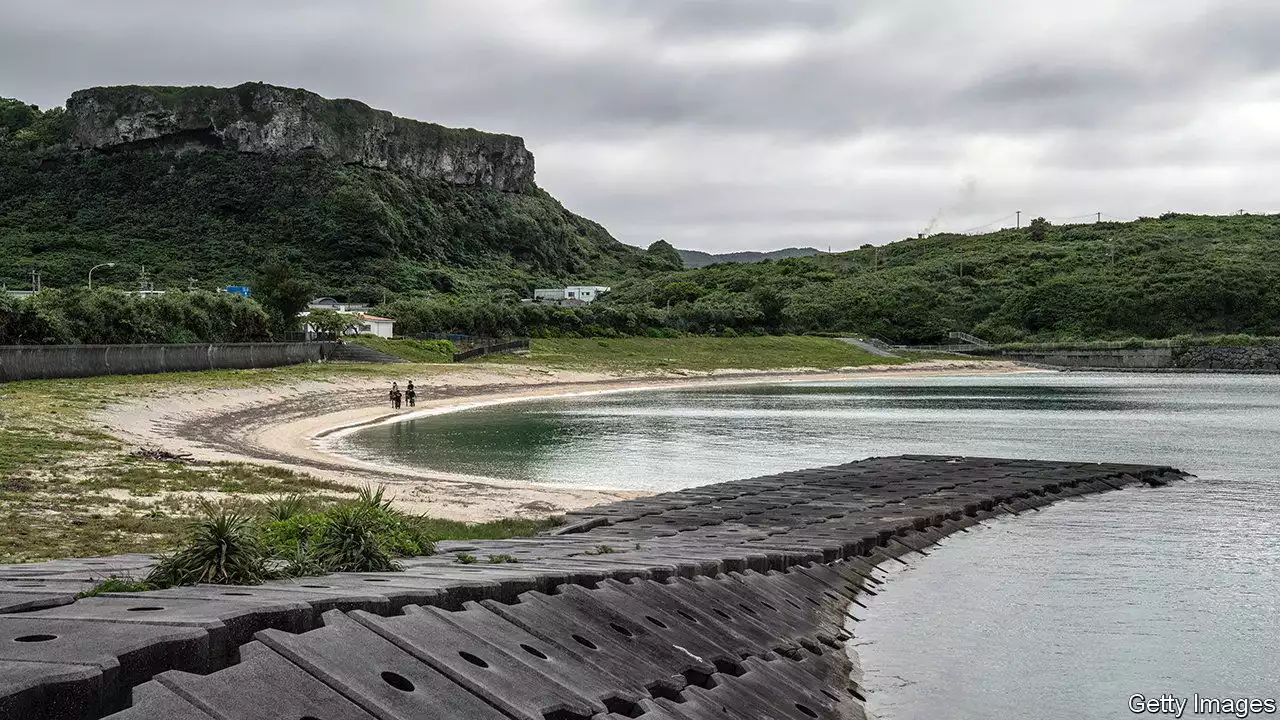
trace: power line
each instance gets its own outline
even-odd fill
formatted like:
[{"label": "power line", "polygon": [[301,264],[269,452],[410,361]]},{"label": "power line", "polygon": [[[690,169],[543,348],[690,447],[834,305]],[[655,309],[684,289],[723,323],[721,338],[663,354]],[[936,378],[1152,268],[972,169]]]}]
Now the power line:
[{"label": "power line", "polygon": [[976,227],[961,231],[960,234],[968,234],[976,231],[985,229],[1014,217],[1014,214],[1010,214],[989,223]]}]

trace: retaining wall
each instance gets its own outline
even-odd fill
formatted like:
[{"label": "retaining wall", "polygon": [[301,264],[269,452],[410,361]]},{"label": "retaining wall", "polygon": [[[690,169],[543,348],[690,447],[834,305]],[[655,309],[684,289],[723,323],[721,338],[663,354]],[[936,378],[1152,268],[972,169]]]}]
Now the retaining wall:
[{"label": "retaining wall", "polygon": [[1184,347],[1071,350],[1000,350],[988,352],[977,351],[973,354],[994,355],[1005,359],[1072,369],[1177,370],[1215,370],[1249,372],[1280,371],[1280,346],[1233,347],[1191,346]]},{"label": "retaining wall", "polygon": [[211,370],[216,369],[251,369],[316,362],[329,358],[335,343],[314,342],[305,343],[168,344],[124,345],[0,346],[0,382],[34,379],[48,379]]}]

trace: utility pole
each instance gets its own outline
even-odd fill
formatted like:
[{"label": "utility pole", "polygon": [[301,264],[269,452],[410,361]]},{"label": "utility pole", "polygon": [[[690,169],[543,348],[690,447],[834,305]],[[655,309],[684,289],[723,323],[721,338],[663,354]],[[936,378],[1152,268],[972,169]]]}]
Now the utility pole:
[{"label": "utility pole", "polygon": [[152,290],[152,284],[148,277],[148,275],[145,266],[144,264],[141,268],[139,279],[140,291],[145,292]]},{"label": "utility pole", "polygon": [[32,269],[31,274],[32,282],[31,280],[32,287],[34,292],[41,292],[41,272],[37,269]]},{"label": "utility pole", "polygon": [[1097,217],[1096,222],[1100,223],[1101,218],[1101,214],[1102,213],[1098,212],[1096,214]]},{"label": "utility pole", "polygon": [[1017,210],[1016,213],[1017,219],[1016,224],[1016,228],[1020,230],[1020,222],[1021,210]]}]

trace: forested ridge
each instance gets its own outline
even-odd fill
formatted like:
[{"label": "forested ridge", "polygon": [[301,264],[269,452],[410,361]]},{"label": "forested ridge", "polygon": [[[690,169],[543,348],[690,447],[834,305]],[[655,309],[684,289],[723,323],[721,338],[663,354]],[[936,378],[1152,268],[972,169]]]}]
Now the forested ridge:
[{"label": "forested ridge", "polygon": [[[32,268],[40,269],[45,287],[81,286],[89,268],[100,262],[118,262],[97,275],[98,282],[129,288],[139,266],[146,265],[158,288],[252,283],[266,263],[287,263],[319,294],[380,304],[378,311],[396,318],[398,332],[455,331],[485,334],[546,336],[825,333],[869,335],[900,343],[932,343],[959,329],[995,341],[1057,341],[1229,334],[1280,335],[1280,259],[1280,217],[1269,215],[1201,216],[1171,213],[1158,218],[1057,226],[1036,218],[1029,226],[974,236],[943,234],[809,257],[681,269],[679,252],[663,241],[644,251],[616,242],[602,226],[569,212],[536,185],[521,193],[452,185],[376,169],[340,164],[306,153],[282,157],[213,150],[186,153],[160,149],[72,152],[62,146],[67,124],[61,109],[41,111],[14,101],[0,101],[0,280],[21,288]],[[614,291],[587,307],[569,308],[521,302],[533,288],[567,284],[610,284]],[[124,300],[99,298],[97,306],[126,312]],[[256,319],[251,332],[219,331],[237,337],[262,335]],[[63,333],[64,340],[84,337],[93,323],[82,321],[83,332]],[[85,301],[63,299],[60,308],[88,307]],[[199,321],[184,336],[199,337]]]}]

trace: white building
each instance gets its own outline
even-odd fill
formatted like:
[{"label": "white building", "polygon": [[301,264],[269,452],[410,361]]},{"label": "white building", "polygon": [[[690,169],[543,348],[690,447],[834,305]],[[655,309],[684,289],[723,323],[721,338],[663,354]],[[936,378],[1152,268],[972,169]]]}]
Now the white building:
[{"label": "white building", "polygon": [[[342,334],[347,335],[362,335],[366,334],[389,339],[394,337],[394,319],[370,315],[365,313],[355,313],[341,312],[347,319],[347,330]],[[318,331],[309,323],[303,327],[309,338]],[[298,314],[304,318],[310,315],[310,310]],[[327,305],[320,308],[328,309]]]},{"label": "white building", "polygon": [[592,302],[602,295],[610,291],[611,288],[606,286],[569,286],[565,288],[565,298],[570,300],[575,299],[585,302]]},{"label": "white building", "polygon": [[308,309],[331,309],[341,313],[360,313],[367,312],[370,308],[368,304],[347,303],[341,302],[329,297],[320,297],[312,300],[308,305]]},{"label": "white building", "polygon": [[368,334],[383,338],[393,338],[394,320],[392,319],[375,316],[362,313],[355,313],[356,324],[359,329],[359,334]]},{"label": "white building", "polygon": [[609,292],[611,288],[606,286],[569,286],[562,289],[534,289],[534,302],[554,302],[564,304],[575,304],[595,301],[605,293]]}]

